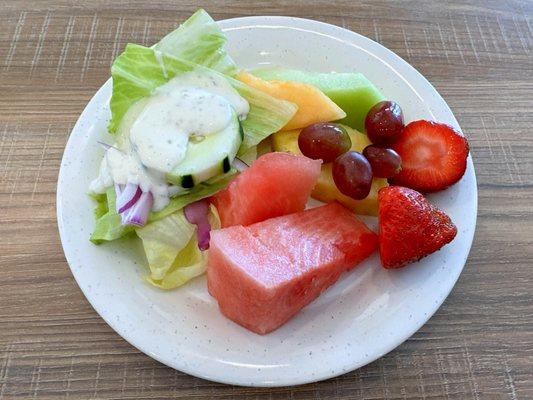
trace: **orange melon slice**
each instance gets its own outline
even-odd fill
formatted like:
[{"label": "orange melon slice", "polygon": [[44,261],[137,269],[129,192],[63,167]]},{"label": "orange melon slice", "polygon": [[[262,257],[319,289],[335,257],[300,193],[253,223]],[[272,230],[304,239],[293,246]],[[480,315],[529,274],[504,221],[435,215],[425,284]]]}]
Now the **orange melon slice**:
[{"label": "orange melon slice", "polygon": [[290,101],[298,106],[298,110],[291,120],[284,126],[282,130],[300,129],[317,122],[325,122],[338,120],[345,117],[346,113],[321,91],[314,86],[309,84],[292,81],[286,81],[278,80],[266,81],[262,79],[243,71],[237,75],[237,79],[248,85],[264,92],[276,98]]}]

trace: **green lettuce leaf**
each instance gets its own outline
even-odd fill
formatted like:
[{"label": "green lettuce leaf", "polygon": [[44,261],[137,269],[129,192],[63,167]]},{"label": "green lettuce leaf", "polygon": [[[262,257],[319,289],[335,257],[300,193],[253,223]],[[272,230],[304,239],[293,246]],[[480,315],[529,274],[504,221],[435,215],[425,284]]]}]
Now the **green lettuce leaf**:
[{"label": "green lettuce leaf", "polygon": [[244,139],[238,151],[238,155],[244,154],[253,147],[273,133],[281,130],[294,115],[297,110],[297,106],[293,103],[275,98],[263,92],[232,78],[228,78],[233,87],[238,91],[241,96],[247,100],[250,105],[250,110],[245,120],[241,122],[244,133]]},{"label": "green lettuce leaf", "polygon": [[137,235],[141,238],[151,272],[151,279],[158,280],[162,279],[175,260],[179,252],[186,247],[195,232],[195,226],[189,223],[185,217],[183,210],[180,210],[154,222],[150,223],[143,227],[136,229]]},{"label": "green lettuce leaf", "polygon": [[[171,289],[182,285],[191,279],[204,273],[206,269],[207,259],[207,252],[199,251],[196,232],[196,226],[189,223],[186,219],[182,211],[178,211],[135,231],[142,241],[150,269],[150,274],[147,278],[148,282],[163,289]],[[209,219],[213,229],[220,229],[220,221],[215,207],[210,205]]]},{"label": "green lettuce leaf", "polygon": [[226,187],[237,172],[233,167],[230,171],[222,175],[214,177],[197,185],[188,192],[183,193],[175,197],[170,199],[170,203],[166,207],[159,211],[151,211],[149,218],[149,222],[156,221],[181,209],[187,205],[193,202],[210,196]]},{"label": "green lettuce leaf", "polygon": [[116,196],[114,187],[109,187],[105,194],[105,201],[103,201],[104,195],[92,195],[93,198],[97,199],[97,205],[95,208],[95,212],[96,220],[95,227],[90,239],[95,244],[99,244],[105,241],[110,241],[118,239],[130,233],[135,229],[131,226],[123,226],[121,223],[121,217],[116,211]]},{"label": "green lettuce leaf", "polygon": [[107,197],[106,193],[101,193],[103,194],[90,192],[88,194],[96,203],[96,205],[94,209],[94,213],[95,219],[99,219],[100,218],[108,212],[108,204]]},{"label": "green lettuce leaf", "polygon": [[199,250],[197,241],[193,236],[189,243],[177,255],[175,261],[172,266],[164,277],[160,279],[154,279],[151,275],[146,278],[149,283],[162,289],[168,290],[176,288],[182,285],[192,279],[203,274],[205,272],[207,263],[207,254]]},{"label": "green lettuce leaf", "polygon": [[194,63],[199,64],[228,75],[234,75],[237,70],[236,65],[226,52],[224,48],[227,39],[217,24],[205,10],[199,9],[177,29],[167,35],[158,43],[154,47],[155,50],[168,54],[175,57],[187,60]]},{"label": "green lettuce leaf", "polygon": [[[113,95],[111,101],[112,120],[110,130],[116,131],[126,111],[137,101],[151,94],[153,90],[176,76],[193,70],[209,74],[222,75],[218,72],[200,65],[159,52],[155,49],[133,44],[128,44],[125,50],[115,61],[112,66],[113,88]],[[229,82],[250,104],[250,110],[246,118],[242,123],[244,139],[238,154],[244,153],[249,149],[273,133],[281,129],[292,117],[297,110],[297,106],[287,101],[277,99],[228,76],[223,75]]]},{"label": "green lettuce leaf", "polygon": [[[202,65],[224,74],[232,75],[236,74],[236,65],[226,52],[223,47],[226,42],[226,37],[216,23],[205,10],[200,9],[175,30],[163,38],[160,42],[153,46],[156,51],[187,60],[192,63]],[[121,78],[116,79],[112,66],[113,90],[110,105],[112,116],[108,129],[111,134],[115,133],[123,116],[132,104],[131,99],[137,100],[150,94],[152,89],[167,81],[154,82],[138,81],[139,86],[129,86],[126,93],[122,90],[116,90],[116,85],[120,83]],[[138,67],[142,69],[143,65],[139,63]],[[155,77],[145,77],[151,80]]]},{"label": "green lettuce leaf", "polygon": [[252,146],[254,147],[250,147],[247,151],[243,152],[242,151],[239,155],[240,160],[249,166],[250,165],[256,160],[258,155],[257,146]]}]

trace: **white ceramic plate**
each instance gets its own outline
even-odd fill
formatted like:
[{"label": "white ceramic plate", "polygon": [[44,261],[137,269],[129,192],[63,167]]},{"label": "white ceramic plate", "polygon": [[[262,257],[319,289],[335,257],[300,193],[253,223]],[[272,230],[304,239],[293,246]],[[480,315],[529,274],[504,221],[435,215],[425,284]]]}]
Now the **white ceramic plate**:
[{"label": "white ceramic plate", "polygon": [[[164,292],[150,286],[141,279],[145,271],[143,253],[125,242],[96,246],[88,242],[93,225],[92,202],[86,195],[89,182],[96,174],[103,153],[96,140],[110,140],[106,133],[111,85],[109,80],[92,98],[73,129],[63,157],[57,191],[58,224],[65,255],[79,286],[95,309],[123,338],[148,355],[171,367],[202,378],[231,384],[257,386],[280,386],[300,384],[329,378],[358,368],[386,354],[411,336],[434,314],[452,289],[465,263],[473,239],[477,210],[477,190],[473,164],[469,159],[467,172],[461,181],[450,189],[431,196],[430,200],[449,214],[458,227],[458,235],[452,243],[419,263],[397,271],[381,269],[377,253],[345,276],[281,328],[265,336],[256,335],[228,320],[219,313],[216,302],[208,295],[204,276],[175,291]],[[315,71],[361,71],[388,97],[400,102],[408,121],[421,118],[438,120],[459,127],[447,104],[424,77],[399,57],[379,44],[348,30],[311,20],[283,17],[252,17],[226,20],[219,22],[228,37],[228,50],[240,67],[251,68],[270,64]]]}]

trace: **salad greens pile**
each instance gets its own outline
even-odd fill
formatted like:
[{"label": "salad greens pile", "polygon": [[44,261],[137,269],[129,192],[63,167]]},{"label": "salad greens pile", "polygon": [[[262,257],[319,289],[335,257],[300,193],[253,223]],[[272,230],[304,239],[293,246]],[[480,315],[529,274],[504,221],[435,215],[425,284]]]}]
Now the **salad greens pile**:
[{"label": "salad greens pile", "polygon": [[[136,102],[151,95],[155,89],[177,76],[189,71],[202,71],[223,76],[240,95],[248,101],[250,109],[246,119],[240,122],[245,136],[238,154],[252,153],[259,142],[281,128],[292,118],[297,108],[294,104],[274,98],[233,78],[238,68],[224,49],[226,38],[214,20],[201,8],[177,29],[166,36],[151,48],[129,43],[112,65],[113,90],[110,105],[112,117],[108,127],[110,133],[118,136],[118,140],[128,139],[121,136],[130,134],[121,125],[127,112]],[[120,215],[116,211],[116,196],[114,188],[110,187],[105,194],[90,194],[96,202],[95,212],[96,224],[90,240],[96,244],[115,240],[134,232],[142,241],[150,272],[148,282],[164,289],[174,288],[203,273],[206,267],[206,253],[199,250],[195,232],[196,226],[188,222],[183,213],[183,208],[193,202],[211,195],[225,187],[236,173],[235,168],[226,173],[212,178],[189,189],[182,191],[162,210],[150,213],[147,224],[141,228],[122,224]],[[216,209],[211,205],[209,215],[211,225],[215,228],[220,227]]]}]

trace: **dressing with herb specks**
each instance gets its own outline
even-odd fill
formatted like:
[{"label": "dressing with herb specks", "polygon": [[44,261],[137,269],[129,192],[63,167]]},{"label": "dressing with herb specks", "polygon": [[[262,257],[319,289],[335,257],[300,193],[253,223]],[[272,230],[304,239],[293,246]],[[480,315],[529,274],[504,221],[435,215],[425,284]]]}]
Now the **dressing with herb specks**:
[{"label": "dressing with herb specks", "polygon": [[102,194],[111,185],[133,183],[139,185],[143,192],[150,191],[154,198],[153,210],[160,210],[168,204],[170,196],[176,194],[176,187],[168,184],[165,176],[185,159],[189,140],[201,140],[206,136],[216,134],[224,130],[231,122],[233,113],[236,113],[240,120],[244,119],[249,111],[249,104],[229,83],[223,76],[195,71],[190,71],[176,77],[154,90],[132,125],[127,140],[123,140],[119,147],[109,147],[101,165],[99,176],[91,184],[91,191]]}]

